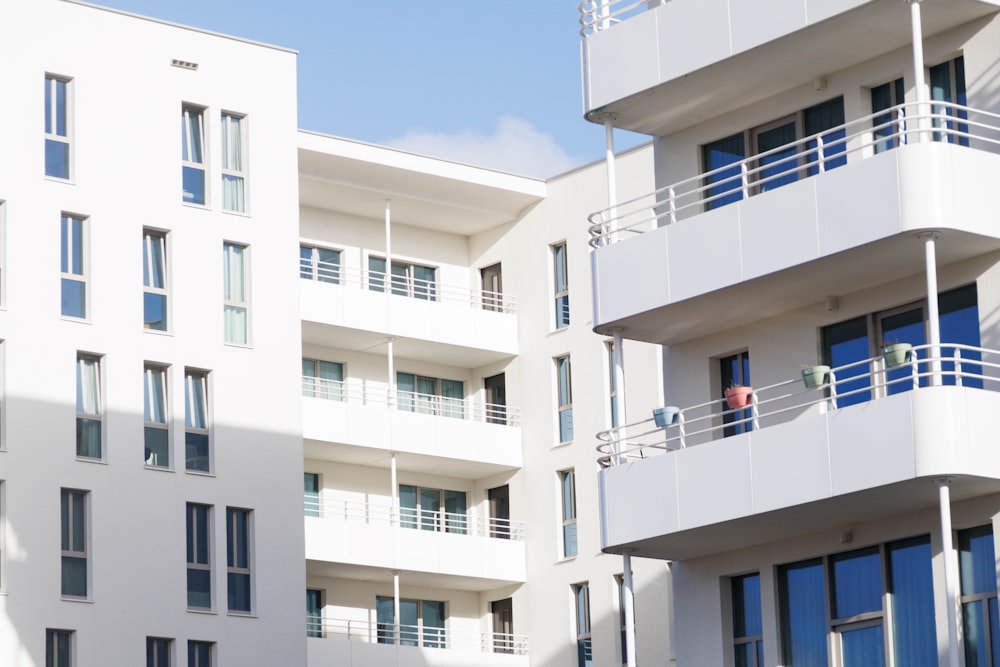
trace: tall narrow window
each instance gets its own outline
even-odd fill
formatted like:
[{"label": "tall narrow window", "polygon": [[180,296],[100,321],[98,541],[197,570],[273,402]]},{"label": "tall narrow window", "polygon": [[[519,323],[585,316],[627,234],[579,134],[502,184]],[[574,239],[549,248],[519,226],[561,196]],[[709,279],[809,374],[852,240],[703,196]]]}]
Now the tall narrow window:
[{"label": "tall narrow window", "polygon": [[144,460],[146,465],[158,467],[170,467],[169,427],[167,412],[167,400],[166,367],[147,363],[144,367]]},{"label": "tall narrow window", "polygon": [[45,175],[53,178],[69,179],[71,174],[71,132],[72,128],[71,107],[71,79],[46,74],[45,79]]},{"label": "tall narrow window", "polygon": [[[887,573],[889,598],[892,611],[895,664],[916,667],[933,667],[938,664],[934,600],[931,543],[928,534],[891,543],[886,548],[888,563]],[[966,661],[966,665],[974,665],[978,663]]]},{"label": "tall narrow window", "polygon": [[751,130],[752,141],[758,155],[768,153],[759,158],[754,166],[758,170],[754,179],[758,183],[756,191],[761,192],[772,190],[797,180],[798,175],[797,170],[798,161],[796,147],[792,144],[796,139],[796,119],[791,116]]},{"label": "tall narrow window", "polygon": [[246,120],[244,116],[224,111],[221,115],[222,125],[221,131],[222,137],[222,180],[223,210],[244,213],[246,209],[245,187],[246,173],[246,134],[245,130]]},{"label": "tall narrow window", "polygon": [[[968,124],[964,122],[969,117],[965,107],[967,103],[964,64],[964,56],[929,68],[931,99],[935,101],[954,104],[959,107],[937,104],[932,104],[932,113],[938,115],[934,120],[934,128],[946,128],[947,135],[943,140],[964,146],[969,146]],[[941,141],[942,137],[940,133],[934,133],[934,141]],[[944,121],[941,117],[949,119]]]},{"label": "tall narrow window", "polygon": [[557,379],[559,442],[563,443],[572,441],[574,436],[573,421],[573,411],[572,390],[570,357],[566,355],[555,359]]},{"label": "tall narrow window", "polygon": [[617,380],[615,364],[615,348],[613,340],[605,343],[605,348],[608,361],[609,389],[609,408],[610,420],[612,428],[617,427],[619,423],[617,399],[618,393]]},{"label": "tall narrow window", "polygon": [[70,630],[66,630],[46,629],[46,667],[72,667],[72,641],[74,632]]},{"label": "tall narrow window", "polygon": [[87,491],[61,489],[61,592],[64,597],[84,598],[88,596],[88,543],[86,508]]},{"label": "tall narrow window", "polygon": [[102,419],[101,396],[100,357],[78,354],[76,365],[76,453],[78,457],[100,459],[102,455]]},{"label": "tall narrow window", "polygon": [[902,78],[870,88],[871,112],[876,115],[872,118],[873,134],[875,139],[874,150],[876,154],[895,148],[903,142],[899,134],[901,127],[896,121],[899,111],[890,111],[891,108],[904,103],[905,99],[904,83]]},{"label": "tall narrow window", "polygon": [[822,169],[826,171],[846,164],[846,150],[844,122],[844,103],[842,96],[803,110],[804,135],[808,137],[825,132],[820,138],[822,142],[822,149],[815,138],[807,142],[807,147],[811,152],[806,160],[812,164],[808,169],[809,176],[819,172],[821,163]]},{"label": "tall narrow window", "polygon": [[565,470],[558,473],[560,487],[562,524],[562,555],[566,558],[577,556],[578,552],[577,523],[577,513],[575,487],[575,470]]},{"label": "tall narrow window", "polygon": [[958,543],[960,570],[960,586],[964,642],[965,664],[969,666],[1000,666],[1000,610],[998,606],[997,579],[993,530],[991,524],[958,531]]},{"label": "tall narrow window", "polygon": [[308,517],[319,517],[321,514],[320,510],[321,506],[320,497],[320,476],[316,473],[304,472],[304,515]]},{"label": "tall narrow window", "polygon": [[172,640],[167,638],[151,637],[146,637],[146,657],[147,667],[171,667]]},{"label": "tall narrow window", "polygon": [[187,558],[187,604],[188,608],[210,609],[212,605],[211,585],[210,534],[209,524],[211,507],[206,505],[187,503],[186,508]]},{"label": "tall narrow window", "polygon": [[576,619],[576,634],[578,667],[592,667],[593,663],[592,655],[591,624],[589,601],[589,584],[585,582],[572,586]]},{"label": "tall narrow window", "polygon": [[61,314],[67,317],[84,318],[88,316],[88,298],[87,289],[89,268],[87,240],[88,228],[87,219],[63,213],[61,217]]},{"label": "tall narrow window", "polygon": [[322,613],[324,601],[323,600],[323,591],[320,589],[306,589],[306,609],[307,631],[307,637],[323,637],[323,624]]},{"label": "tall narrow window", "polygon": [[498,263],[481,269],[482,309],[503,312],[505,309],[504,298],[502,292],[502,277],[501,264]]},{"label": "tall narrow window", "polygon": [[757,573],[731,578],[731,594],[733,614],[733,636],[736,667],[764,667],[763,654],[762,619],[760,589],[760,577]]},{"label": "tall narrow window", "polygon": [[252,606],[251,546],[252,534],[251,510],[227,508],[227,575],[228,609],[232,612],[250,613]]},{"label": "tall narrow window", "polygon": [[554,303],[554,313],[555,329],[567,328],[570,322],[567,247],[565,241],[551,246],[553,265]]},{"label": "tall narrow window", "polygon": [[827,631],[827,619],[825,607],[824,568],[821,558],[780,566],[778,572],[784,664],[794,667],[802,665],[824,667],[828,666]]},{"label": "tall narrow window", "polygon": [[161,331],[166,331],[168,327],[168,312],[166,233],[143,229],[143,314],[144,328]]},{"label": "tall narrow window", "polygon": [[343,363],[314,359],[302,358],[302,390],[303,396],[340,401],[344,401],[343,368]]},{"label": "tall narrow window", "polygon": [[224,243],[224,317],[225,339],[226,343],[247,344],[248,340],[249,301],[248,288],[246,281],[248,247],[230,243]]},{"label": "tall narrow window", "polygon": [[[742,386],[750,386],[750,365],[748,352],[740,352],[740,353],[720,359],[720,368],[721,382],[723,389]],[[750,407],[734,410],[728,409],[728,405],[724,405],[723,422],[732,425],[724,427],[724,438],[752,430],[752,411]]]},{"label": "tall narrow window", "polygon": [[185,369],[185,447],[186,469],[190,471],[209,472],[211,468],[211,455],[207,398],[208,390],[207,386],[208,376],[207,372],[189,369]]},{"label": "tall narrow window", "polygon": [[341,251],[335,249],[305,245],[300,245],[300,278],[339,285],[341,281]]},{"label": "tall narrow window", "polygon": [[214,642],[188,640],[188,658],[187,667],[212,667],[213,663]]},{"label": "tall narrow window", "polygon": [[182,180],[183,202],[189,204],[206,205],[205,157],[204,152],[205,141],[204,126],[204,108],[189,104],[182,104]]},{"label": "tall narrow window", "polygon": [[0,200],[0,305],[6,304],[6,289],[8,280],[7,265],[7,255],[6,251],[7,245],[7,227],[6,218],[5,201]]},{"label": "tall narrow window", "polygon": [[703,169],[707,172],[704,178],[705,191],[704,196],[706,210],[718,208],[742,199],[743,195],[740,167],[735,165],[746,157],[745,138],[743,132],[702,146]]}]

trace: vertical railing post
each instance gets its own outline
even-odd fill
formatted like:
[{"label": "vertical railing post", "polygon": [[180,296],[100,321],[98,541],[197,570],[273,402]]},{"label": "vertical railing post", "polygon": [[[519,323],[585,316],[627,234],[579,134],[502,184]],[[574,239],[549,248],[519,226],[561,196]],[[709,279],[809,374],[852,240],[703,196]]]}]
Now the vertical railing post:
[{"label": "vertical railing post", "polygon": [[759,413],[759,406],[756,392],[750,392],[751,404],[751,414],[753,430],[757,431],[760,430]]},{"label": "vertical railing post", "polygon": [[669,223],[672,224],[676,222],[676,196],[675,189],[672,185],[668,188],[669,206]]},{"label": "vertical railing post", "polygon": [[824,144],[822,136],[817,136],[816,140],[817,150],[816,154],[817,156],[817,173],[824,173],[825,169],[824,161]]},{"label": "vertical railing post", "polygon": [[962,366],[961,361],[961,351],[957,346],[954,350],[954,359],[955,385],[960,387],[963,386]]},{"label": "vertical railing post", "polygon": [[748,166],[746,160],[740,164],[741,174],[741,186],[743,199],[748,199],[750,195],[749,188],[749,183]]},{"label": "vertical railing post", "polygon": [[679,437],[680,443],[681,448],[686,448],[686,428],[685,419],[683,411],[680,411],[677,416],[678,424]]}]

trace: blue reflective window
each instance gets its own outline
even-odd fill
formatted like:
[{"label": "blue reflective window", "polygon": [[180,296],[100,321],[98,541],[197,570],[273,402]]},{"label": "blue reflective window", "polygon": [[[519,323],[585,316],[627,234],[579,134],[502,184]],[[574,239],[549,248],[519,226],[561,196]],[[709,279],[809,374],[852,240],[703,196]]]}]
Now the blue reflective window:
[{"label": "blue reflective window", "polygon": [[[811,152],[806,160],[812,164],[808,169],[809,176],[819,172],[819,166],[813,163],[821,159],[824,171],[846,165],[846,157],[845,130],[841,127],[844,123],[844,111],[843,96],[806,109],[803,113],[804,119],[804,131],[806,136],[813,136],[831,128],[840,127],[841,128],[821,135],[823,146],[820,154]],[[808,144],[808,150],[813,151],[819,146],[817,140],[810,140]]]},{"label": "blue reflective window", "polygon": [[881,667],[885,664],[883,630],[881,624],[870,624],[872,625],[849,626],[849,629],[840,631],[841,644],[843,659],[843,667]]},{"label": "blue reflective window", "polygon": [[741,169],[737,166],[727,169],[722,168],[741,161],[746,157],[745,142],[743,133],[739,133],[703,146],[703,167],[708,173],[720,168],[719,172],[705,177],[706,190],[704,194],[706,210],[711,210],[743,199]]},{"label": "blue reflective window", "polygon": [[783,655],[786,667],[827,667],[828,661],[823,559],[818,558],[779,567],[779,590],[782,618]]},{"label": "blue reflective window", "polygon": [[958,539],[965,662],[966,667],[995,667],[1000,664],[1000,617],[997,604],[997,577],[992,524],[958,531]]},{"label": "blue reflective window", "polygon": [[897,664],[912,667],[936,667],[938,662],[931,559],[932,555],[929,536],[921,536],[892,543],[887,546],[889,590],[892,594],[893,628],[893,639]]},{"label": "blue reflective window", "polygon": [[834,618],[846,618],[869,612],[881,611],[882,607],[882,583],[880,557],[878,547],[871,547],[835,555],[830,557],[831,576],[832,614]]},{"label": "blue reflective window", "polygon": [[760,575],[756,573],[732,578],[733,631],[735,648],[735,663],[737,667],[763,667],[762,656],[763,651],[760,582]]},{"label": "blue reflective window", "polygon": [[[871,348],[868,330],[868,316],[862,316],[847,321],[823,327],[822,340],[824,362],[834,368],[838,368],[842,366],[867,359],[871,356]],[[859,364],[837,372],[837,399],[838,407],[843,407],[871,400],[871,381],[868,364]]]},{"label": "blue reflective window", "polygon": [[[976,284],[972,284],[940,294],[939,303],[941,338],[943,342],[959,344],[977,347],[981,345],[977,290]],[[963,386],[982,388],[984,384],[980,378],[982,374],[981,355],[978,351],[961,350],[942,344],[941,353],[944,358],[954,358],[958,351],[960,359]],[[947,385],[956,384],[954,361],[942,361],[943,383]]]},{"label": "blue reflective window", "polygon": [[[735,355],[728,356],[720,359],[720,374],[721,384],[724,389],[735,386],[751,386],[749,352],[742,352]],[[724,437],[727,437],[752,430],[752,409],[748,407],[742,409],[730,410],[724,405],[723,424],[733,424],[724,428]]]},{"label": "blue reflective window", "polygon": [[[903,103],[905,98],[903,79],[899,79],[871,88],[871,109],[873,114]],[[875,143],[875,153],[887,151],[899,145],[899,139],[892,136],[900,131],[899,126],[893,122],[895,118],[895,112],[876,115],[872,120],[873,132],[875,139],[885,139]]]},{"label": "blue reflective window", "polygon": [[992,525],[986,525],[959,531],[958,536],[959,557],[961,576],[961,595],[972,595],[997,591],[997,578]]},{"label": "blue reflective window", "polygon": [[[790,144],[796,140],[795,120],[778,126],[754,132],[756,140],[756,149],[758,154],[770,153],[760,158],[756,166],[759,170],[754,180],[760,183],[759,188],[761,192],[772,190],[795,181],[797,177],[798,160],[796,147]],[[786,147],[778,151],[782,146]]]}]

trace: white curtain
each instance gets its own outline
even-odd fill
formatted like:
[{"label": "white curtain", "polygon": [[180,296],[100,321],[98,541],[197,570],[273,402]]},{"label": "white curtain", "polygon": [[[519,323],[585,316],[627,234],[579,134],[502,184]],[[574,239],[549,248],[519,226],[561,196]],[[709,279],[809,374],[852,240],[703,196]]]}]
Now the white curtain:
[{"label": "white curtain", "polygon": [[78,360],[77,371],[77,414],[97,415],[100,413],[98,360],[94,358],[80,357]]},{"label": "white curtain", "polygon": [[146,423],[166,423],[165,410],[165,374],[163,368],[147,367],[145,371],[145,407],[144,418]]},{"label": "white curtain", "polygon": [[185,377],[185,424],[187,428],[207,429],[206,408],[207,378],[206,374],[188,372]]},{"label": "white curtain", "polygon": [[229,244],[224,244],[224,318],[225,340],[232,343],[246,344],[248,327],[247,316],[245,276],[245,247]]}]

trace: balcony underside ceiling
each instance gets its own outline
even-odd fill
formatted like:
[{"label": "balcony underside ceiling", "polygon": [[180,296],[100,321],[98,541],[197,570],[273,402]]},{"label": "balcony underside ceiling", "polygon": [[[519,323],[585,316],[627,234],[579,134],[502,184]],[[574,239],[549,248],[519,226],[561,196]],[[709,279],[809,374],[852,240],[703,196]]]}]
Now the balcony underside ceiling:
[{"label": "balcony underside ceiling", "polygon": [[[594,330],[609,336],[615,327],[622,327],[626,338],[660,344],[676,344],[808,306],[823,298],[848,294],[892,280],[924,272],[924,242],[913,233],[888,238],[705,294],[601,325]],[[1000,249],[1000,240],[952,230],[936,240],[937,263],[939,267]]]},{"label": "balcony underside ceiling", "polygon": [[[609,553],[621,553],[628,548],[636,556],[668,560],[683,560],[836,529],[847,533],[856,524],[938,506],[938,485],[931,479],[916,479],[851,494],[731,521],[620,545],[604,550]],[[960,476],[952,479],[950,489],[952,503],[1000,492],[1000,480]]]},{"label": "balcony underside ceiling", "polygon": [[[400,576],[400,584],[404,591],[407,586],[431,587],[440,589],[470,591],[485,591],[522,582],[452,575],[396,569]],[[314,560],[307,560],[307,576],[336,578],[379,585],[380,587],[388,585],[388,590],[392,590],[394,569]]]},{"label": "balcony underside ceiling", "polygon": [[[780,93],[911,44],[910,10],[899,0],[880,0],[863,6],[669,81],[593,110],[587,116],[597,120],[606,112],[614,113],[616,127],[656,136],[663,136],[702,122],[714,116],[713,110],[731,110],[736,99],[743,106],[767,99]],[[944,0],[921,3],[924,38],[997,12],[998,6],[974,0]]]},{"label": "balcony underside ceiling", "polygon": [[[466,479],[479,479],[507,472],[514,472],[518,468],[479,461],[396,451],[397,469],[411,473],[431,474]],[[391,441],[386,443],[384,448],[377,448],[304,439],[304,455],[307,460],[319,460],[351,465],[385,470],[386,478],[386,489],[390,488],[389,474],[393,450]],[[428,419],[449,419],[446,417],[437,417],[427,416]],[[399,433],[398,438],[407,438],[409,434]]]}]

